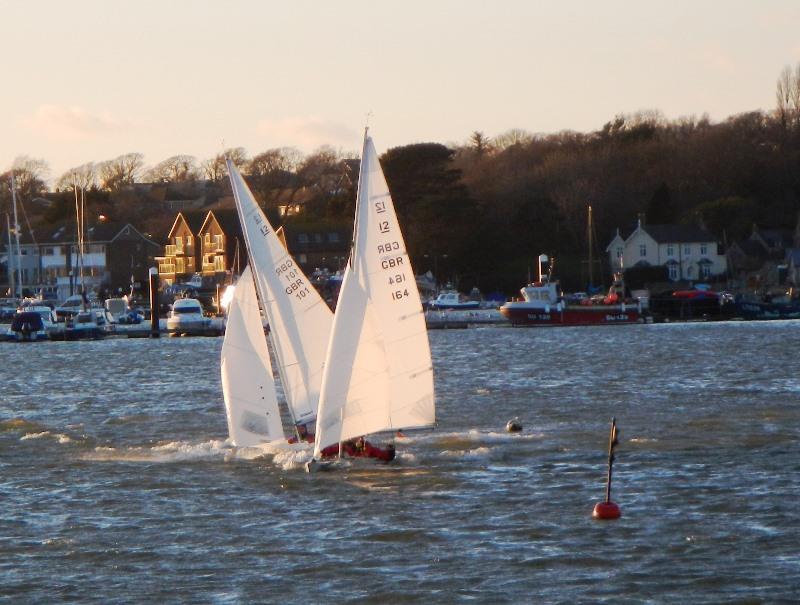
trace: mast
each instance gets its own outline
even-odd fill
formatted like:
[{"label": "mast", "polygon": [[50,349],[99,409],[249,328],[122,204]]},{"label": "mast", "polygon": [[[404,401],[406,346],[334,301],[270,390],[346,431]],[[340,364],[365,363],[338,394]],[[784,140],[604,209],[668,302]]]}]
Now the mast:
[{"label": "mast", "polygon": [[17,204],[15,180],[12,169],[11,178],[11,185],[13,205],[14,225],[14,229],[16,248],[15,268],[17,275],[14,295],[21,300],[23,291],[21,264],[21,254],[20,245],[19,226],[17,214]]},{"label": "mast", "polygon": [[593,286],[593,235],[592,212],[592,208],[590,204],[588,207],[588,234],[589,256],[589,289],[591,293]]},{"label": "mast", "polygon": [[8,213],[6,213],[7,225],[7,232],[8,242],[7,269],[10,292],[12,297],[15,295],[16,285],[14,274],[15,269],[12,269],[12,253],[13,249],[12,245],[11,234],[10,218]]}]

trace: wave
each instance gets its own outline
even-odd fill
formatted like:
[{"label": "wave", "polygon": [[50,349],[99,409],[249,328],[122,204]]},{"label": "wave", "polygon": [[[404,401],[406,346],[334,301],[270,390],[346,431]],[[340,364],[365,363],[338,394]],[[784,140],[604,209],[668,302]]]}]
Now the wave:
[{"label": "wave", "polygon": [[82,460],[95,461],[165,463],[220,460],[224,462],[261,460],[271,457],[272,461],[277,467],[287,470],[303,466],[311,457],[312,450],[309,444],[293,444],[277,441],[250,447],[236,447],[228,440],[213,439],[208,441],[199,442],[181,441],[172,441],[149,446],[134,446],[119,448],[108,446],[99,446],[81,456]]}]

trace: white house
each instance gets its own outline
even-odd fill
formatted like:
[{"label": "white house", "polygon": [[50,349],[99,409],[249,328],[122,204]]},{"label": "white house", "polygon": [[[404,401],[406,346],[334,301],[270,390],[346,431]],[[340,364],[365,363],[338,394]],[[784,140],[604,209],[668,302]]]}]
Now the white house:
[{"label": "white house", "polygon": [[666,266],[671,281],[686,280],[702,280],[725,273],[727,268],[725,255],[720,253],[718,242],[712,234],[703,228],[692,225],[645,225],[640,222],[628,237],[623,238],[619,231],[605,250],[609,255],[610,265],[614,270],[642,266]]}]

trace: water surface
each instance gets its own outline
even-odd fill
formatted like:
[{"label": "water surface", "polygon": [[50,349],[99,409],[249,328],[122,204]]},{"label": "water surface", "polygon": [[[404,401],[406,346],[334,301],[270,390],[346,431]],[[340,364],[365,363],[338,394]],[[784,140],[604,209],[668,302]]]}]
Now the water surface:
[{"label": "water surface", "polygon": [[[430,332],[437,393],[437,429],[397,439],[398,461],[389,465],[358,462],[332,473],[306,474],[302,466],[310,452],[287,446],[238,451],[227,444],[218,368],[220,338],[2,344],[0,375],[0,595],[10,602],[189,603],[365,602],[370,603],[648,603],[795,602],[800,594],[800,514],[796,503],[800,488],[800,373],[797,368],[800,321],[541,329],[491,328]],[[604,496],[608,429],[613,415],[622,429],[612,494],[624,514],[616,523],[591,520],[592,507]],[[517,415],[525,425],[522,434],[506,434],[504,424]]]}]

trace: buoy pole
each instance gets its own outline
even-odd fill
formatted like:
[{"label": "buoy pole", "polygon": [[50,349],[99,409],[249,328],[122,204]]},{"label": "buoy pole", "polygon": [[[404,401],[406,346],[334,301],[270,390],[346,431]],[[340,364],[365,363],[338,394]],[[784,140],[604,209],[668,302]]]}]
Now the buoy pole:
[{"label": "buoy pole", "polygon": [[151,323],[150,338],[160,338],[159,308],[159,302],[158,289],[159,285],[158,272],[157,268],[149,268],[149,275],[150,298],[151,314]]},{"label": "buoy pole", "polygon": [[619,506],[611,501],[611,490],[613,463],[615,458],[614,451],[618,443],[618,433],[616,425],[616,419],[612,416],[609,440],[608,455],[608,465],[606,491],[605,501],[596,504],[593,511],[593,517],[596,519],[617,519],[622,515]]}]

